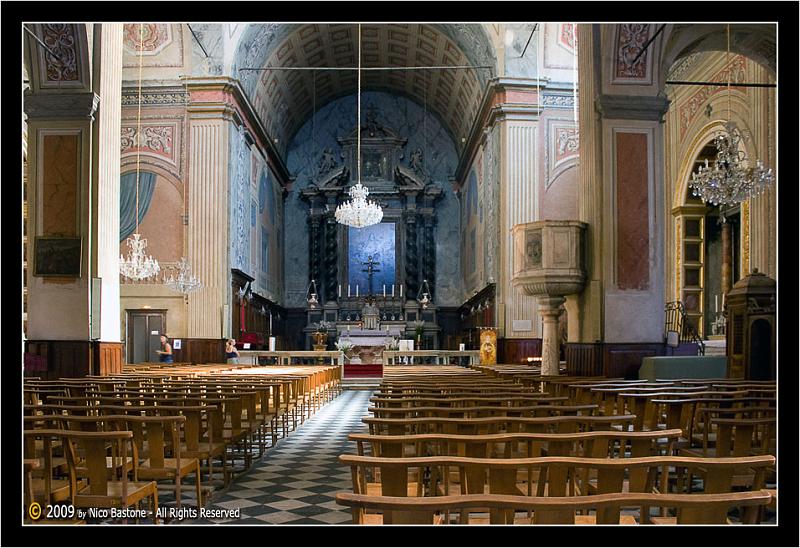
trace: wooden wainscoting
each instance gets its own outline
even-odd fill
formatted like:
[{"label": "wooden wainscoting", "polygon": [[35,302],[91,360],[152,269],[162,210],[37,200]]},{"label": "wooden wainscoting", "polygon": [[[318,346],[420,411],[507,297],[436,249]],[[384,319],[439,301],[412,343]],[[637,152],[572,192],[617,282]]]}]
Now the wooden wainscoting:
[{"label": "wooden wainscoting", "polygon": [[[173,343],[173,356],[175,362],[186,362],[199,364],[208,363],[225,363],[225,339],[180,338],[181,342],[181,349],[174,349]],[[171,344],[174,339],[170,339]]]},{"label": "wooden wainscoting", "polygon": [[526,357],[541,357],[542,339],[538,338],[518,339],[505,338],[503,339],[498,339],[498,363],[507,364],[527,364]]},{"label": "wooden wainscoting", "polygon": [[636,379],[644,357],[667,355],[696,355],[697,351],[696,346],[683,344],[677,348],[669,348],[662,342],[654,343],[566,343],[565,348],[565,354],[567,374],[572,375],[588,376],[603,375],[609,377],[622,377],[632,379]]},{"label": "wooden wainscoting", "polygon": [[96,375],[108,375],[120,372],[122,368],[122,359],[123,343],[115,342],[88,341],[42,340],[28,340],[25,344],[25,353],[42,358],[43,368],[39,368],[35,371],[26,371],[25,376],[36,376],[46,379],[81,377],[91,374]]},{"label": "wooden wainscoting", "polygon": [[564,351],[567,375],[576,376],[598,376],[603,374],[602,348],[602,344],[598,343],[566,343],[564,346]]},{"label": "wooden wainscoting", "polygon": [[110,375],[122,372],[123,358],[123,351],[124,343],[108,342],[101,342],[97,341],[93,343],[93,371],[100,375]]}]

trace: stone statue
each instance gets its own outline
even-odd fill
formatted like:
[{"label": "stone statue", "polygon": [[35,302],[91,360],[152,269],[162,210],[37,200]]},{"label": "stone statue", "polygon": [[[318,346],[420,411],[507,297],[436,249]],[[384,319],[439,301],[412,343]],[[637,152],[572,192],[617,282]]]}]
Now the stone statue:
[{"label": "stone statue", "polygon": [[419,148],[413,151],[409,160],[409,165],[412,170],[416,173],[420,175],[424,175],[423,160],[424,162],[423,154],[422,150]]},{"label": "stone statue", "polygon": [[319,175],[323,175],[329,172],[336,167],[336,162],[334,154],[331,148],[325,148],[320,159],[318,163],[318,171]]},{"label": "stone statue", "polygon": [[372,330],[379,329],[379,316],[380,316],[378,307],[374,303],[374,299],[368,299],[362,310],[363,324],[363,328],[367,330]]},{"label": "stone statue", "polygon": [[374,105],[370,105],[367,110],[366,117],[366,125],[370,136],[374,136],[381,126],[377,122],[377,111]]}]

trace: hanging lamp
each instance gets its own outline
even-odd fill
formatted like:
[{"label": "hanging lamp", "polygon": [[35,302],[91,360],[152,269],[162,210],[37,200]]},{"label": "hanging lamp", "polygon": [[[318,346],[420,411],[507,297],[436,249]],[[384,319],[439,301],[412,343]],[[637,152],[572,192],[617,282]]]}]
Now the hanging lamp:
[{"label": "hanging lamp", "polygon": [[351,187],[348,194],[352,199],[336,207],[335,214],[336,221],[345,225],[361,228],[379,223],[383,217],[383,212],[380,205],[371,200],[365,199],[369,194],[369,189],[361,183],[361,166],[360,145],[361,123],[361,26],[359,23],[358,28],[358,95],[356,132],[357,136],[357,183]]},{"label": "hanging lamp", "polygon": [[739,147],[744,137],[735,122],[731,120],[731,69],[729,61],[730,47],[730,25],[727,25],[727,47],[726,56],[728,107],[727,120],[722,131],[714,137],[714,144],[718,153],[712,167],[706,158],[704,166],[700,166],[697,172],[692,174],[691,186],[693,195],[715,205],[734,205],[758,196],[772,184],[774,180],[772,169],[766,169],[761,160],[757,159],[754,166],[750,168],[747,154]]},{"label": "hanging lamp", "polygon": [[144,25],[140,22],[139,78],[136,144],[137,148],[136,157],[136,195],[135,218],[135,230],[131,238],[126,239],[130,254],[125,258],[120,254],[120,275],[135,281],[147,280],[157,275],[160,270],[159,262],[151,256],[146,255],[147,240],[141,238],[139,231],[139,193],[140,159],[141,121],[143,47]]}]

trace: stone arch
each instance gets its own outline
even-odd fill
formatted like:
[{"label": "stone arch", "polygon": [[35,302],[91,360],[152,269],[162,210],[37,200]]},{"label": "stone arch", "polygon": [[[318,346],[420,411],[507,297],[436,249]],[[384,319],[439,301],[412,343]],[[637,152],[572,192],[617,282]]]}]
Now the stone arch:
[{"label": "stone arch", "polygon": [[[665,82],[669,71],[674,64],[682,58],[694,53],[706,51],[726,51],[727,45],[726,25],[720,24],[676,24],[667,26],[664,31],[663,49],[658,63],[659,82]],[[776,26],[769,24],[736,24],[731,27],[730,53],[740,54],[767,68],[772,76],[776,76]]]}]

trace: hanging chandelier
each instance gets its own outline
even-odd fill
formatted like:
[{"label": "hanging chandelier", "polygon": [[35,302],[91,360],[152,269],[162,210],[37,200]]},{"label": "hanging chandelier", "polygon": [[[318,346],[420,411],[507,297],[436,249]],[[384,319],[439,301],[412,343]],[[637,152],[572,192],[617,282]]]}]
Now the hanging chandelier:
[{"label": "hanging chandelier", "polygon": [[120,271],[121,275],[132,280],[143,280],[156,276],[160,270],[159,262],[151,256],[146,256],[145,251],[147,244],[147,239],[141,239],[141,235],[137,232],[127,239],[127,244],[129,248],[129,254],[126,259],[120,254]]},{"label": "hanging chandelier", "polygon": [[766,169],[761,160],[757,159],[754,167],[750,167],[747,156],[740,146],[744,139],[742,132],[730,118],[730,85],[731,71],[728,59],[730,48],[730,29],[728,24],[728,43],[726,57],[726,66],[728,66],[728,117],[724,130],[715,136],[714,144],[718,154],[712,167],[707,160],[692,176],[690,184],[694,196],[714,205],[734,205],[758,196],[772,184],[774,179],[772,169]]},{"label": "hanging chandelier", "polygon": [[351,227],[361,228],[379,223],[384,215],[380,205],[366,198],[369,194],[369,189],[361,183],[360,137],[361,131],[361,27],[359,23],[358,28],[358,94],[356,131],[357,135],[357,172],[358,176],[357,183],[351,187],[348,193],[352,199],[336,207],[335,216],[337,222]]},{"label": "hanging chandelier", "polygon": [[190,264],[186,258],[182,257],[178,264],[178,272],[177,279],[173,274],[164,282],[167,287],[176,292],[184,294],[188,294],[201,288],[203,284],[192,274]]},{"label": "hanging chandelier", "polygon": [[[147,239],[142,239],[139,233],[139,180],[140,168],[139,148],[137,145],[136,168],[136,196],[135,219],[136,228],[131,238],[126,239],[130,254],[125,258],[120,254],[120,275],[135,281],[148,279],[157,275],[160,270],[159,262],[151,256],[146,255],[145,250],[147,243]],[[140,24],[139,84],[138,89],[137,140],[141,137],[141,108],[142,96],[141,92],[142,82],[142,59],[144,26]]]}]

